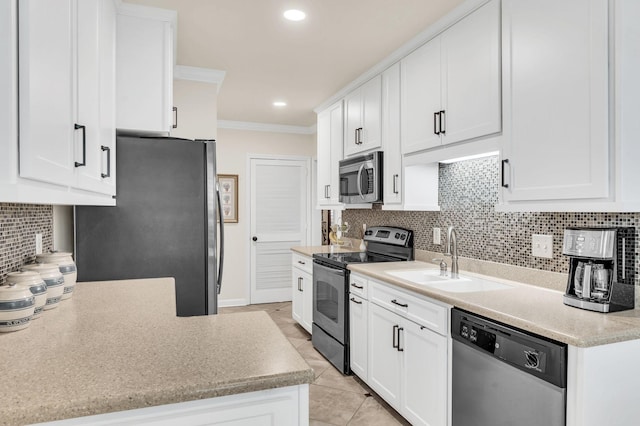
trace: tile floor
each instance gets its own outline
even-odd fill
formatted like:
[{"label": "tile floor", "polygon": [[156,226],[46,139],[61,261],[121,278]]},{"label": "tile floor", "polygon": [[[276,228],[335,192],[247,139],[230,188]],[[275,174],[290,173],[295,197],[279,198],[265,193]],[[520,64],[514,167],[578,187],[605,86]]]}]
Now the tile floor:
[{"label": "tile floor", "polygon": [[310,385],[310,426],[336,426],[349,425],[356,426],[360,425],[367,426],[408,425],[410,424],[376,395],[363,383],[354,376],[344,376],[337,370],[319,353],[313,348],[310,335],[291,317],[291,302],[277,303],[224,308],[219,309],[221,314],[237,312],[262,310],[267,312],[289,340],[315,372],[315,382]]}]

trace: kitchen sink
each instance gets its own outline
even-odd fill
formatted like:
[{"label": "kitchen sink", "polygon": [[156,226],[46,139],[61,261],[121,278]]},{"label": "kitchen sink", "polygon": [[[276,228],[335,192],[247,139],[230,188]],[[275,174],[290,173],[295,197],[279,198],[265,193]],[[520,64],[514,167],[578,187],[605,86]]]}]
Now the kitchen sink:
[{"label": "kitchen sink", "polygon": [[500,290],[512,288],[512,286],[505,284],[473,277],[461,276],[454,278],[440,276],[440,271],[436,269],[421,269],[419,270],[387,270],[386,273],[394,277],[420,285],[448,292],[459,293]]}]

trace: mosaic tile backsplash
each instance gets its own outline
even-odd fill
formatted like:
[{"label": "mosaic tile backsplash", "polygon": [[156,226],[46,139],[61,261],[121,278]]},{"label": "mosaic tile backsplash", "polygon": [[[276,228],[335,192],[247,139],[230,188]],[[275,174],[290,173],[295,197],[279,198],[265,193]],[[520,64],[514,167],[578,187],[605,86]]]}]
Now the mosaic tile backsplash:
[{"label": "mosaic tile backsplash", "polygon": [[35,235],[38,233],[42,234],[44,252],[50,251],[53,246],[53,207],[49,205],[16,204],[0,203],[0,283],[4,282],[7,274],[18,269],[22,265],[31,261],[35,261]]},{"label": "mosaic tile backsplash", "polygon": [[[369,226],[382,225],[398,226],[414,230],[416,249],[440,252],[446,251],[446,229],[450,224],[456,228],[459,255],[464,257],[556,272],[568,273],[568,260],[561,252],[564,228],[574,226],[586,227],[627,226],[635,227],[637,237],[640,224],[640,213],[550,213],[528,212],[508,213],[495,211],[494,206],[498,201],[499,174],[498,156],[440,165],[439,174],[439,201],[441,212],[405,212],[383,211],[377,205],[371,210],[345,210],[342,214],[342,219],[350,224],[352,229],[360,230],[363,222]],[[531,234],[553,235],[553,259],[534,258],[531,254]],[[433,245],[432,230],[435,226],[441,228],[441,245]],[[640,264],[636,255],[636,271]],[[347,235],[355,238],[361,235]],[[636,241],[636,254],[639,245]]]}]

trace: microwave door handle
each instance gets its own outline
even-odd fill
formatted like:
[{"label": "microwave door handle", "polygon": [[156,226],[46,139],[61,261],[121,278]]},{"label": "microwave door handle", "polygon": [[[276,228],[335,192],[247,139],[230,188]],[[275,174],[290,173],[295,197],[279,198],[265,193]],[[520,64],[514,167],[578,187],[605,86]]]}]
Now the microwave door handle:
[{"label": "microwave door handle", "polygon": [[365,198],[362,191],[361,182],[361,178],[363,170],[364,170],[365,165],[363,162],[360,167],[358,171],[357,178],[357,184],[358,192],[361,198],[364,200]]}]

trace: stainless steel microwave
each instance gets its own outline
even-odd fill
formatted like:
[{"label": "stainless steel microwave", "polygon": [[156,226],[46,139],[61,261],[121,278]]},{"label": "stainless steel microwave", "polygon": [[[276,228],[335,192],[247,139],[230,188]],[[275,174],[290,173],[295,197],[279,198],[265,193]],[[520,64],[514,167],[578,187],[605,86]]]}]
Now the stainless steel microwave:
[{"label": "stainless steel microwave", "polygon": [[340,161],[339,166],[339,201],[348,204],[377,203],[383,203],[383,151],[376,151],[364,155],[350,158]]}]

